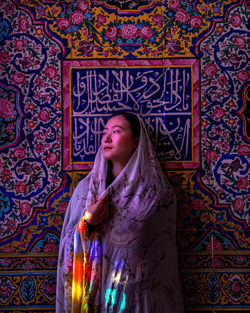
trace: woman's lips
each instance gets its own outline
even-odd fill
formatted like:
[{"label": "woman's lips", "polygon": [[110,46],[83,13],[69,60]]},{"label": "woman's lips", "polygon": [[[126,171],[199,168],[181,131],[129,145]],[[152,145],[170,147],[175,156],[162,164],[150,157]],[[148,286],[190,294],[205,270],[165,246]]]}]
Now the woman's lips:
[{"label": "woman's lips", "polygon": [[104,151],[108,151],[112,149],[111,147],[104,147],[103,149]]}]

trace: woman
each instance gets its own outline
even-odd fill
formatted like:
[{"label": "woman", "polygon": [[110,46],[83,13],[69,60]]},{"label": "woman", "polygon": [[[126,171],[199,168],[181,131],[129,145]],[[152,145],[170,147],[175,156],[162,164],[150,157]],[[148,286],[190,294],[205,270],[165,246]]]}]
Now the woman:
[{"label": "woman", "polygon": [[89,175],[79,183],[73,194],[66,214],[61,237],[59,256],[57,284],[57,312],[120,313],[179,313],[183,312],[177,267],[175,233],[176,198],[173,190],[167,182],[158,162],[142,120],[134,114],[128,113],[122,113],[113,116],[109,119],[105,127],[100,149],[98,151],[93,168]]}]

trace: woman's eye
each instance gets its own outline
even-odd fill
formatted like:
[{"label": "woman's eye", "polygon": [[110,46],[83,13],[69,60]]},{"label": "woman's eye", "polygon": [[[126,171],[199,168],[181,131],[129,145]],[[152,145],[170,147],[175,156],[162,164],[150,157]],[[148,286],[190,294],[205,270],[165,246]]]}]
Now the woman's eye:
[{"label": "woman's eye", "polygon": [[119,133],[121,131],[117,130],[113,130],[113,133]]}]

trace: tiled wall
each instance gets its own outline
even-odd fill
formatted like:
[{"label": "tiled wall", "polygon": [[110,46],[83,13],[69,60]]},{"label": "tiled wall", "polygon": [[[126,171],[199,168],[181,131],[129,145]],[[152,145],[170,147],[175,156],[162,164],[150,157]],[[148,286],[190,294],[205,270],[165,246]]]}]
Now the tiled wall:
[{"label": "tiled wall", "polygon": [[0,1],[0,238],[0,312],[54,312],[57,256],[61,228],[65,211],[74,186],[90,169],[100,138],[101,129],[107,115],[123,108],[139,113],[144,119],[157,149],[159,158],[178,196],[177,231],[180,273],[186,312],[250,312],[249,285],[249,110],[250,87],[249,62],[249,1],[218,1],[142,0],[138,1],[98,0],[61,1],[57,0]]}]

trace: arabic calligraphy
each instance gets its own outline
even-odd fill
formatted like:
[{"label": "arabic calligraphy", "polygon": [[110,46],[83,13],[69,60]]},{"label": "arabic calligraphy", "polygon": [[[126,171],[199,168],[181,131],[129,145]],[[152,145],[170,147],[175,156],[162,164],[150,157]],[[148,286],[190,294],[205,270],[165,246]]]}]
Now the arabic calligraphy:
[{"label": "arabic calligraphy", "polygon": [[170,66],[163,68],[94,68],[71,68],[71,116],[72,138],[72,158],[74,162],[92,162],[100,144],[103,128],[109,115],[118,111],[129,111],[137,113],[143,118],[154,145],[160,161],[192,161],[192,70],[190,66]]}]

